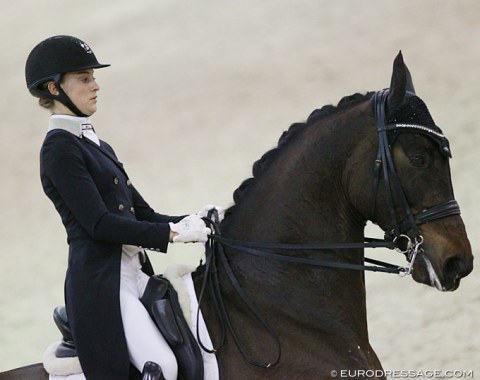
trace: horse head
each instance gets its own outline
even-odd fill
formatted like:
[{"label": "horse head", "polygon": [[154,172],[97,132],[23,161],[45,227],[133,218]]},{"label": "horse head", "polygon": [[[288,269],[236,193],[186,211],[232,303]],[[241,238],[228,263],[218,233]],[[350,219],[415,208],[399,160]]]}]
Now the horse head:
[{"label": "horse head", "polygon": [[[412,277],[418,282],[434,286],[440,290],[454,290],[459,287],[460,279],[471,273],[473,266],[473,258],[471,248],[453,191],[450,172],[449,160],[451,156],[449,144],[441,129],[437,127],[424,103],[415,93],[411,76],[400,52],[394,63],[391,85],[386,96],[383,131],[379,131],[381,145],[381,133],[385,134],[386,145],[392,160],[391,170],[383,171],[380,175],[377,199],[371,201],[377,205],[371,219],[380,225],[385,232],[395,231],[396,236],[401,235],[409,241],[422,240],[421,248],[412,269]],[[377,165],[386,158],[377,155]],[[393,216],[386,211],[393,208]],[[377,196],[377,190],[372,193]]]}]

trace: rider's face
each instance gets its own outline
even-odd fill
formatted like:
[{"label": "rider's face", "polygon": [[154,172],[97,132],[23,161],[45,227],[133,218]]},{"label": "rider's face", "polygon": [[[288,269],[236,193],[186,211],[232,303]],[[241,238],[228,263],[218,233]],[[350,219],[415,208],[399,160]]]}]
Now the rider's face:
[{"label": "rider's face", "polygon": [[77,72],[67,73],[63,75],[61,86],[70,99],[81,112],[88,116],[90,116],[96,112],[97,108],[97,93],[100,89],[93,75],[95,70],[91,69],[87,69]]}]

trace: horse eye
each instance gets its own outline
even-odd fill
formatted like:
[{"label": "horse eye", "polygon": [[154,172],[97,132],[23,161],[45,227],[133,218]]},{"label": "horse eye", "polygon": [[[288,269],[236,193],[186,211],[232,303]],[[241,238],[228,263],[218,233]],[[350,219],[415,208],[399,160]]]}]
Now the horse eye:
[{"label": "horse eye", "polygon": [[427,161],[426,158],[423,154],[414,154],[409,157],[409,158],[412,165],[418,167],[423,167],[425,166]]}]

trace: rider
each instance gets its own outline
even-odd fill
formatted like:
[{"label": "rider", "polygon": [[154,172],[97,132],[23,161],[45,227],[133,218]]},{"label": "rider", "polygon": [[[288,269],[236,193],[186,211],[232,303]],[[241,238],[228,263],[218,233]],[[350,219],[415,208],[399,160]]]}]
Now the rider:
[{"label": "rider", "polygon": [[98,139],[90,119],[97,109],[97,98],[99,87],[94,76],[94,70],[110,66],[98,62],[90,46],[79,39],[71,36],[60,35],[43,40],[31,51],[26,63],[26,83],[31,94],[40,99],[39,103],[51,112],[47,134],[41,148],[40,161],[41,180],[44,191],[53,203],[66,229],[69,247],[68,267],[65,284],[65,297],[67,312],[84,375],[87,379],[102,380],[120,380],[129,378],[130,361],[140,372],[148,361],[161,365],[165,379],[177,379],[177,366],[175,357],[140,301],[153,269],[143,247],[166,253],[169,242],[205,242],[210,231],[199,215],[169,216],[156,213],[145,201],[132,183],[110,145]]}]

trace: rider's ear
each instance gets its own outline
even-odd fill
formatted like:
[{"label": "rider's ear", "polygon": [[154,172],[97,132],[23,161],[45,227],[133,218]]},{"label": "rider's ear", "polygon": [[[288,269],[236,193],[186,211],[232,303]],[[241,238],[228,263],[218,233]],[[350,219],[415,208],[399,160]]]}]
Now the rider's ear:
[{"label": "rider's ear", "polygon": [[47,84],[47,88],[51,95],[58,96],[59,94],[59,92],[57,88],[57,84],[53,81],[49,81]]},{"label": "rider's ear", "polygon": [[406,92],[416,93],[415,92],[412,79],[409,71],[403,60],[402,52],[400,51],[394,61],[391,81],[389,95],[387,100],[388,114],[390,116],[405,102],[406,96]]}]

